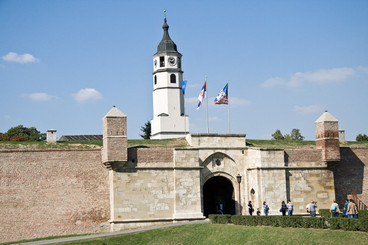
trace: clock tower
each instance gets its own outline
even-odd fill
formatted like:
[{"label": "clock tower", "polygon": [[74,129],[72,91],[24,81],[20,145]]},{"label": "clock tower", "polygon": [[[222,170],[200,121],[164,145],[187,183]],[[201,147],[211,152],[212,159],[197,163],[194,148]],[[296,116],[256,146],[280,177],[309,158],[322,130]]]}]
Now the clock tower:
[{"label": "clock tower", "polygon": [[164,31],[163,37],[157,48],[157,52],[153,56],[153,64],[154,68],[153,75],[153,118],[151,121],[151,139],[163,139],[184,137],[189,130],[189,122],[188,118],[185,114],[184,95],[181,88],[181,82],[183,79],[183,72],[181,69],[181,59],[182,55],[177,51],[177,46],[171,39],[168,32],[169,27],[165,16],[163,25],[162,27]]}]

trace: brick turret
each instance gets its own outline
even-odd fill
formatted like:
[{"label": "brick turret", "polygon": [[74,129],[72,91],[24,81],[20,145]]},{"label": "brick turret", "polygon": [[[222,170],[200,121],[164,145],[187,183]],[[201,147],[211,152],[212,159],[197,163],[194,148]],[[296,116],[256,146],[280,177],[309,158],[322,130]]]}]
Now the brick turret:
[{"label": "brick turret", "polygon": [[103,119],[103,142],[102,157],[102,161],[105,165],[109,165],[113,162],[123,162],[127,161],[127,117],[119,110],[113,105],[113,108],[107,113]]},{"label": "brick turret", "polygon": [[324,161],[340,161],[340,152],[339,139],[338,120],[326,111],[315,121],[316,144],[316,148],[322,150],[322,157]]}]

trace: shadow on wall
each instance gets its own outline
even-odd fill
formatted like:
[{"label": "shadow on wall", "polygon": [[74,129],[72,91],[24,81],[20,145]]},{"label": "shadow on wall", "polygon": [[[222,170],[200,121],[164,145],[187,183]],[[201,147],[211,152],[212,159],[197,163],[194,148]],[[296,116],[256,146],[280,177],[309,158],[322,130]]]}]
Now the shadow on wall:
[{"label": "shadow on wall", "polygon": [[340,150],[341,157],[341,161],[338,163],[334,169],[334,182],[335,186],[336,200],[339,205],[343,205],[347,197],[352,191],[356,191],[358,194],[362,194],[363,189],[364,169],[364,163],[360,159],[354,152],[350,147],[341,147]]}]

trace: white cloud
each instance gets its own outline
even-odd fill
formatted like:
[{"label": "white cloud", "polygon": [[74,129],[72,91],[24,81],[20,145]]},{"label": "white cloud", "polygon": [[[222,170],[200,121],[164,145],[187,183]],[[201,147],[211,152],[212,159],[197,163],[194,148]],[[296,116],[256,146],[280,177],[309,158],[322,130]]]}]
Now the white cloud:
[{"label": "white cloud", "polygon": [[300,114],[312,114],[317,112],[321,112],[323,110],[323,106],[319,105],[310,105],[308,106],[295,106],[293,107],[293,111]]},{"label": "white cloud", "polygon": [[221,121],[224,119],[220,118],[219,118],[215,116],[213,117],[209,117],[208,120],[212,122],[217,121]]},{"label": "white cloud", "polygon": [[295,88],[295,87],[299,87],[307,83],[316,83],[321,84],[339,82],[344,81],[350,78],[356,74],[356,70],[351,68],[344,67],[344,68],[323,69],[315,71],[307,72],[297,72],[293,74],[288,78],[282,78],[278,77],[270,78],[261,84],[262,87],[269,88],[277,86],[283,86]]},{"label": "white cloud", "polygon": [[359,66],[357,69],[360,71],[361,71],[368,74],[368,67]]},{"label": "white cloud", "polygon": [[8,54],[2,57],[3,60],[9,62],[14,62],[24,64],[29,63],[33,63],[41,61],[33,56],[33,55],[25,53],[21,55],[13,52],[9,52]]},{"label": "white cloud", "polygon": [[7,120],[10,119],[10,115],[4,115],[3,118]]},{"label": "white cloud", "polygon": [[38,101],[40,102],[49,101],[53,99],[55,99],[58,97],[51,95],[50,95],[46,93],[38,92],[40,93],[23,94],[22,96],[27,98],[33,101]]},{"label": "white cloud", "polygon": [[96,89],[92,88],[86,88],[78,91],[78,93],[74,94],[73,95],[74,99],[79,102],[83,102],[89,100],[98,100],[102,98],[102,95]]}]

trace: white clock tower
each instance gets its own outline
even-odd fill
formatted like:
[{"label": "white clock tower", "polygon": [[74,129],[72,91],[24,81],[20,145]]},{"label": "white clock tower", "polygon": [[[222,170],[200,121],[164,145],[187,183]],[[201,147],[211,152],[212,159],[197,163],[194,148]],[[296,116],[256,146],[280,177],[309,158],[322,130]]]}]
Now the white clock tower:
[{"label": "white clock tower", "polygon": [[183,79],[183,72],[181,69],[181,59],[182,55],[177,50],[176,44],[171,39],[168,32],[169,27],[165,16],[163,28],[164,32],[163,37],[157,48],[157,52],[153,56],[153,63],[154,67],[153,76],[153,118],[151,121],[151,139],[162,139],[184,137],[189,130],[189,123],[188,116],[185,115],[184,100],[184,96],[181,87],[181,82]]}]

